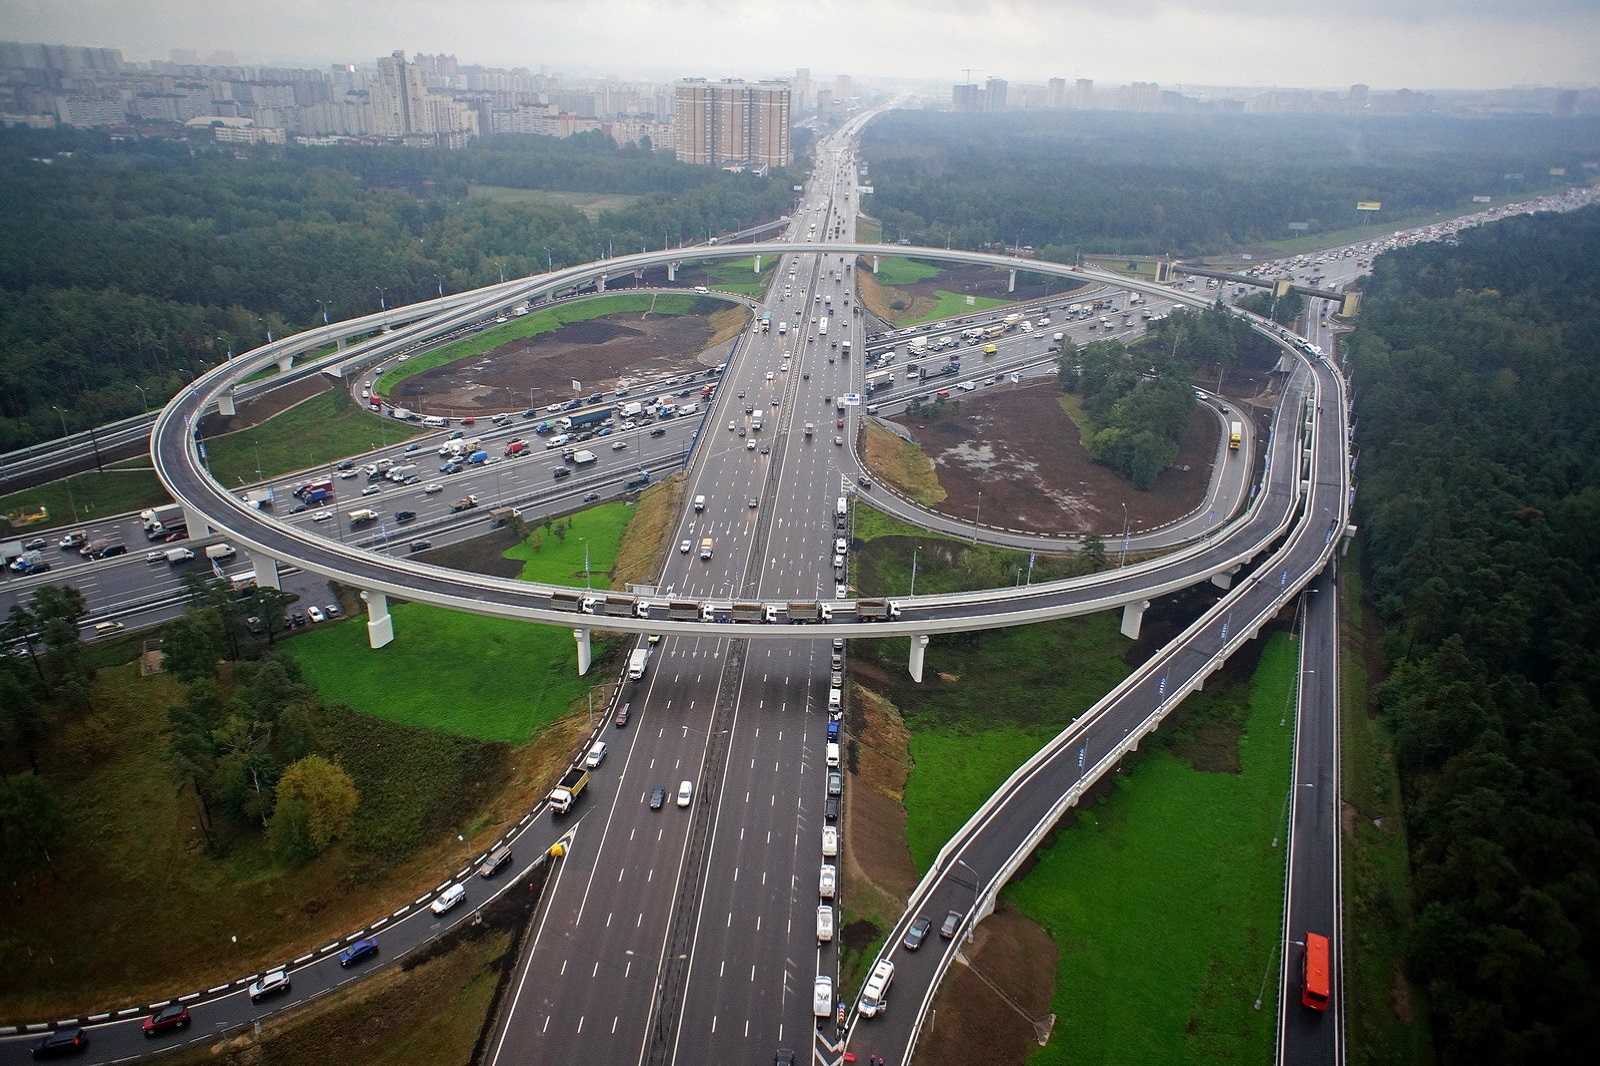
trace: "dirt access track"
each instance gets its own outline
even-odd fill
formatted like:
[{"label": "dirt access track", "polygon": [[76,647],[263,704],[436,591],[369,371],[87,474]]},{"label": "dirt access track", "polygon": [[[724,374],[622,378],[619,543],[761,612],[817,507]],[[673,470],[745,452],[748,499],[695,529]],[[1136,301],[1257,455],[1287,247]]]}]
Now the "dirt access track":
[{"label": "dirt access track", "polygon": [[701,299],[690,314],[620,313],[566,324],[555,330],[510,342],[482,355],[467,357],[404,380],[390,397],[392,403],[430,414],[465,416],[543,407],[573,398],[572,381],[581,381],[584,393],[611,392],[637,383],[690,373],[723,362],[731,349],[731,337],[748,326],[748,309],[714,299]]}]

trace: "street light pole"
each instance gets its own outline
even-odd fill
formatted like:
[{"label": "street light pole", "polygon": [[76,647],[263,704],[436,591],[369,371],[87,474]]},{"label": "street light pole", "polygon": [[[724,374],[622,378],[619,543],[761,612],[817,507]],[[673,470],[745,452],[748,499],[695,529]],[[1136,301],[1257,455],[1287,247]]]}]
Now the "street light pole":
[{"label": "street light pole", "polygon": [[918,562],[918,555],[920,551],[920,543],[914,546],[913,564],[911,574],[909,595],[914,597]]},{"label": "street light pole", "polygon": [[1129,520],[1126,502],[1124,500],[1122,507],[1124,514],[1124,524],[1121,554],[1119,566],[1125,566],[1127,552],[1129,544]]},{"label": "street light pole", "polygon": [[144,413],[149,414],[149,408],[148,401],[145,389],[136,383],[132,383],[132,387],[136,388],[140,392],[144,408]]}]

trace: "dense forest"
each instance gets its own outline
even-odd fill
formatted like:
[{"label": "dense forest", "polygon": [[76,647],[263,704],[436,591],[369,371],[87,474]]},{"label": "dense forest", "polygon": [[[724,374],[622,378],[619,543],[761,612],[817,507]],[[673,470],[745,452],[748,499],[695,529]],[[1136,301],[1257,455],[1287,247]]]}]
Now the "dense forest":
[{"label": "dense forest", "polygon": [[1524,216],[1468,231],[1458,245],[1426,244],[1379,257],[1350,344],[1359,457],[1357,505],[1373,599],[1382,618],[1388,672],[1377,698],[1393,735],[1406,805],[1418,912],[1407,951],[1410,974],[1426,988],[1446,1058],[1458,1062],[1563,1063],[1588,1059],[1600,1042],[1600,730],[1595,711],[1600,664],[1600,247],[1600,209],[1561,215]]},{"label": "dense forest", "polygon": [[865,206],[884,223],[884,239],[976,249],[989,245],[1032,245],[1042,257],[1070,263],[1082,252],[1186,255],[1216,253],[1295,236],[1287,224],[1305,221],[1313,234],[1357,225],[1357,201],[1380,201],[1383,219],[1463,207],[1476,195],[1510,196],[1550,187],[1550,168],[1565,168],[1576,177],[1600,149],[1600,121],[1535,119],[1349,118],[1326,116],[1166,115],[1095,111],[997,114],[894,111],[869,124],[861,148],[875,192]]},{"label": "dense forest", "polygon": [[[691,242],[780,215],[792,209],[794,174],[744,175],[685,165],[636,149],[619,148],[604,136],[496,138],[457,153],[391,148],[292,149],[249,154],[151,140],[121,141],[80,131],[0,131],[0,184],[9,192],[0,225],[0,452],[59,434],[61,424],[51,405],[61,406],[72,430],[133,414],[164,401],[199,368],[287,332],[391,306],[518,276],[666,243]],[[469,184],[632,195],[640,198],[592,219],[560,203],[510,203],[465,198]]]}]

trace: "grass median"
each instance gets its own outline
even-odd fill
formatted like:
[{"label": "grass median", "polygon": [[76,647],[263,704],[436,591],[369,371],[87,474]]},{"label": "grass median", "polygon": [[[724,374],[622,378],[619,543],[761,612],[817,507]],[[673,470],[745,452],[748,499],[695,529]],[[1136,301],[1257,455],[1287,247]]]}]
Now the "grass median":
[{"label": "grass median", "polygon": [[336,462],[350,456],[406,441],[426,431],[416,425],[368,413],[340,389],[334,388],[316,395],[252,427],[205,441],[208,466],[214,478],[225,487],[233,488],[294,471]]}]

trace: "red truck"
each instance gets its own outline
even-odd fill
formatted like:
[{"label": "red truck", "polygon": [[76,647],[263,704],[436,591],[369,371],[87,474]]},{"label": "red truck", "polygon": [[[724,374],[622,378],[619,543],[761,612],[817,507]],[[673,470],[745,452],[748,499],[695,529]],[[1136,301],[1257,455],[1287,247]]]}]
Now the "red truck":
[{"label": "red truck", "polygon": [[504,454],[507,458],[524,453],[528,447],[527,443],[519,438],[510,441],[505,445]]}]

